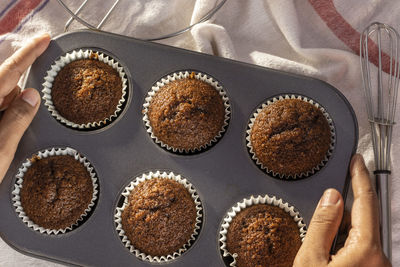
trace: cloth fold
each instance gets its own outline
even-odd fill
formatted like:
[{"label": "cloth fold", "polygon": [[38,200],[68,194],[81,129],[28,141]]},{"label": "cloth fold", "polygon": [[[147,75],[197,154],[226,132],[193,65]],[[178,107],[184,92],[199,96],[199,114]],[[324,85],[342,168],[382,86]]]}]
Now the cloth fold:
[{"label": "cloth fold", "polygon": [[[358,50],[360,33],[371,22],[380,21],[398,28],[400,6],[396,1],[366,0],[361,4],[359,0],[302,0],[298,1],[284,0],[258,0],[250,1],[228,0],[213,18],[192,28],[191,31],[170,39],[159,41],[161,43],[276,69],[313,77],[324,80],[340,90],[346,97],[354,108],[359,124],[359,141],[358,152],[363,155],[370,171],[374,171],[373,152],[368,121],[363,96]],[[125,1],[121,0],[104,25],[104,30],[141,38],[152,38],[175,31],[197,21],[221,0],[147,0]],[[55,0],[8,0],[0,2],[0,63],[28,39],[41,32],[49,32],[53,37],[62,33],[69,16]],[[400,266],[400,184],[396,181],[400,171],[399,161],[400,157],[400,128],[394,125],[392,155],[392,198],[393,266]],[[53,266],[54,264],[25,256],[16,252],[0,241],[0,266]],[[86,20],[96,26],[100,22],[100,18],[112,4],[112,1],[99,1],[91,0],[81,13]],[[75,12],[81,1],[63,0]],[[68,30],[83,28],[80,24],[74,21]],[[9,20],[10,14],[14,14],[17,19]],[[400,97],[396,106],[400,107]]]}]

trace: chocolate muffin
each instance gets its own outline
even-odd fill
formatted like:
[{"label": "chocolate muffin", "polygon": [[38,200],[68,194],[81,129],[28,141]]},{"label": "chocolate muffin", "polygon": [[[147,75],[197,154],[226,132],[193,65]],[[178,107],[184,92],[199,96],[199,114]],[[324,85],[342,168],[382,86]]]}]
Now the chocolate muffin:
[{"label": "chocolate muffin", "polygon": [[101,122],[108,118],[116,112],[118,104],[122,97],[122,80],[117,71],[112,67],[96,59],[93,55],[91,59],[80,59],[72,62],[63,67],[55,77],[51,91],[51,97],[55,108],[62,117],[76,124],[86,124],[94,122]]},{"label": "chocolate muffin", "polygon": [[318,108],[311,104],[302,100],[296,99],[283,99],[268,105],[263,108],[256,118],[252,127],[250,135],[250,141],[255,156],[264,167],[276,174],[295,177],[313,170],[313,168],[318,166],[325,158],[330,147],[331,141],[331,133],[329,124],[323,113]]},{"label": "chocolate muffin", "polygon": [[197,215],[195,203],[188,190],[181,184],[171,179],[153,178],[140,183],[133,189],[128,198],[128,204],[122,212],[122,226],[133,247],[141,252],[151,256],[165,256],[170,255],[182,248],[191,238],[194,233]]},{"label": "chocolate muffin", "polygon": [[24,174],[21,191],[20,190],[21,205],[27,217],[36,224],[47,229],[64,229],[75,224],[88,207],[91,202],[93,195],[93,185],[91,177],[86,167],[69,155],[61,155],[57,156],[51,156],[40,159],[36,157],[31,159],[32,164]]},{"label": "chocolate muffin", "polygon": [[301,245],[301,241],[299,229],[293,218],[281,208],[275,206],[263,204],[257,204],[246,208],[234,217],[228,228],[227,237],[227,250],[232,254],[236,253],[238,255],[236,259],[238,267],[268,266],[269,267],[292,267],[295,256]]},{"label": "chocolate muffin", "polygon": [[148,110],[148,116],[153,133],[159,141],[173,148],[186,151],[192,151],[208,144],[223,130],[225,117],[225,107],[222,98],[214,87],[206,82],[195,78],[193,73],[187,78],[174,80],[163,86],[158,90],[152,98]]}]

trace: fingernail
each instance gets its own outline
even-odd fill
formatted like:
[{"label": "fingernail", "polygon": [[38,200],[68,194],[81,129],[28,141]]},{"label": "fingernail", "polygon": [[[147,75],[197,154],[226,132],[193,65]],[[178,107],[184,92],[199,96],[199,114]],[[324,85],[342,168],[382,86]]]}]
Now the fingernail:
[{"label": "fingernail", "polygon": [[30,89],[23,91],[21,94],[21,99],[25,101],[27,103],[33,107],[35,107],[37,104],[39,100],[38,94],[33,90],[31,89]]},{"label": "fingernail", "polygon": [[331,189],[327,189],[324,193],[321,199],[321,206],[330,206],[335,205],[339,202],[340,198],[340,194],[335,190]]}]

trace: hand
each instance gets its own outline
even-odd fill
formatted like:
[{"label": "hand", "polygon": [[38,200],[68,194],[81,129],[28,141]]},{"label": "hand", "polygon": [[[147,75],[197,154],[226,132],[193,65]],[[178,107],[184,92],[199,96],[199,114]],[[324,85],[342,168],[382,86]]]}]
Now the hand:
[{"label": "hand", "polygon": [[[32,40],[25,46],[16,51],[13,55],[0,65],[0,184],[3,179],[8,168],[13,158],[19,142],[22,136],[34,117],[39,107],[40,101],[40,95],[34,88],[28,88],[21,92],[21,88],[17,84],[21,76],[30,65],[34,62],[36,58],[44,52],[50,41],[50,36],[46,34]],[[5,113],[1,114],[2,110]]]},{"label": "hand", "polygon": [[354,200],[351,215],[351,228],[344,246],[334,255],[330,255],[330,251],[332,243],[337,232],[343,215],[344,203],[342,197],[338,191],[334,189],[329,189],[325,191],[316,209],[312,219],[305,239],[295,259],[294,264],[295,267],[322,267],[326,266],[335,267],[354,267],[359,266],[365,267],[392,266],[385,256],[381,248],[379,226],[378,201],[370,180],[368,171],[361,155],[355,155],[352,160],[350,168],[351,179],[354,196]]}]

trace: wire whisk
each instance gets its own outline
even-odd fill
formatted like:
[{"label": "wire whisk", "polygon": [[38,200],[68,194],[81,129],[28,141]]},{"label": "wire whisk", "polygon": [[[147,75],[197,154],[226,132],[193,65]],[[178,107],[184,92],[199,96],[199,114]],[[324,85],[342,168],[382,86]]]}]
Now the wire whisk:
[{"label": "wire whisk", "polygon": [[[380,204],[381,235],[382,247],[386,256],[391,262],[391,222],[390,189],[390,154],[393,126],[395,123],[395,114],[400,73],[399,64],[399,35],[393,28],[386,24],[375,22],[367,27],[362,33],[360,41],[360,53],[361,67],[368,118],[371,127],[375,164],[376,187]],[[377,69],[371,63],[377,65]]]}]

